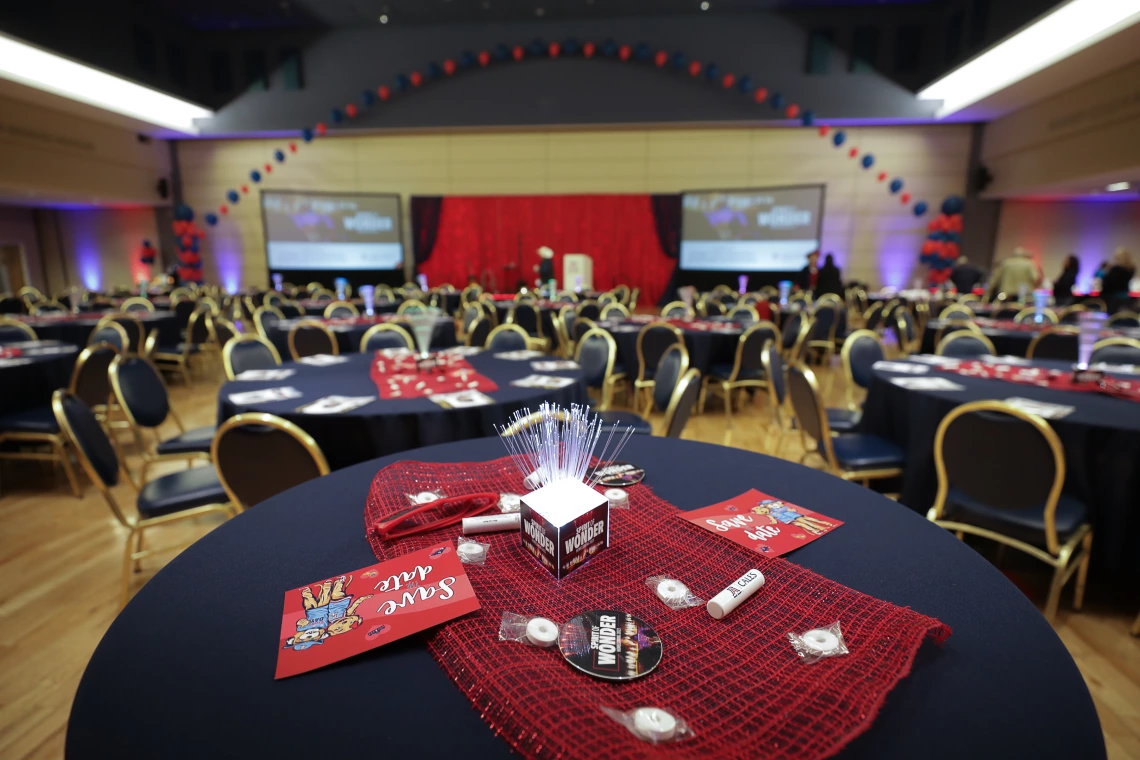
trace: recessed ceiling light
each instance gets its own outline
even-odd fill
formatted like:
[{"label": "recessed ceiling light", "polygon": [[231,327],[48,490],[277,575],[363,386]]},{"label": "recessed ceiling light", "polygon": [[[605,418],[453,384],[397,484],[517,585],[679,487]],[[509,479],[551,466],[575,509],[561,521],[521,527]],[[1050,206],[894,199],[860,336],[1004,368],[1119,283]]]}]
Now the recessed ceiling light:
[{"label": "recessed ceiling light", "polygon": [[379,17],[379,22],[382,24],[387,24],[389,20],[389,17],[385,14],[381,14]]},{"label": "recessed ceiling light", "polygon": [[710,3],[706,1],[701,2],[700,7],[701,11],[706,11],[710,8]]},{"label": "recessed ceiling light", "polygon": [[537,17],[543,17],[545,14],[545,9],[542,7],[538,7],[535,9],[535,13]]},{"label": "recessed ceiling light", "polygon": [[1131,186],[1129,182],[1125,181],[1108,184],[1105,189],[1109,192],[1116,192],[1129,190]]}]

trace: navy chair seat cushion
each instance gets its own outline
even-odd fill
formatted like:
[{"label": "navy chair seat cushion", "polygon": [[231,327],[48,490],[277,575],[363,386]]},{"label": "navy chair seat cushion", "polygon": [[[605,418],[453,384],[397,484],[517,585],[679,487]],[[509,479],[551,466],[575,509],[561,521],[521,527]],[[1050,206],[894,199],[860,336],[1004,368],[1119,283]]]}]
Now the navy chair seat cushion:
[{"label": "navy chair seat cushion", "polygon": [[884,438],[867,434],[849,434],[833,437],[832,444],[837,461],[844,470],[860,470],[902,467],[904,463],[904,451],[892,442]]},{"label": "navy chair seat cushion", "polygon": [[[711,365],[709,375],[715,380],[726,380],[731,377],[734,363],[718,363]],[[747,380],[764,379],[764,373],[762,368],[742,368],[737,377],[738,380]]]},{"label": "navy chair seat cushion", "polygon": [[[1044,505],[1024,509],[1005,509],[994,507],[972,499],[958,489],[950,488],[947,495],[947,503],[943,519],[952,520],[995,531],[1036,546],[1046,547],[1044,528]],[[1059,497],[1055,515],[1055,524],[1059,540],[1063,541],[1087,520],[1088,514],[1086,505],[1078,499],[1063,494]]]},{"label": "navy chair seat cushion", "polygon": [[205,505],[219,503],[227,503],[229,499],[212,466],[192,468],[163,476],[149,482],[141,489],[137,501],[137,509],[141,517],[145,519],[158,517]]},{"label": "navy chair seat cushion", "polygon": [[613,410],[596,412],[601,421],[606,425],[616,425],[621,432],[627,427],[633,427],[633,433],[652,435],[652,426],[649,421],[628,410]]},{"label": "navy chair seat cushion", "polygon": [[56,434],[60,432],[54,414],[50,405],[45,405],[8,414],[0,417],[0,432],[18,433]]},{"label": "navy chair seat cushion", "polygon": [[[180,355],[184,353],[186,349],[186,343],[179,343],[174,345],[157,346],[155,352],[157,354],[176,354]],[[193,354],[199,352],[200,348],[198,344],[190,344],[189,353]]]},{"label": "navy chair seat cushion", "polygon": [[168,455],[196,453],[200,452],[209,453],[216,430],[216,426],[205,426],[188,430],[179,435],[158,444],[156,451],[159,455]]},{"label": "navy chair seat cushion", "polygon": [[857,427],[861,419],[861,412],[844,409],[834,408],[826,409],[829,426],[833,432],[842,433],[853,432]]}]

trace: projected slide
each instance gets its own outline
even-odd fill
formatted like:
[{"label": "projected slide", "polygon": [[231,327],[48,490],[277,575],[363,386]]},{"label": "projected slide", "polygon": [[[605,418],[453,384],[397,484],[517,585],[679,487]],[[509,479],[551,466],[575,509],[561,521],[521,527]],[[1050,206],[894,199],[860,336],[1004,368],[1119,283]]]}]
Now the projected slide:
[{"label": "projected slide", "polygon": [[807,254],[819,249],[824,186],[807,186],[731,191],[692,192],[683,194],[682,239],[680,247],[680,268],[687,270],[748,272],[767,271],[794,272],[805,266]]},{"label": "projected slide", "polygon": [[395,195],[358,195],[263,191],[261,198],[269,270],[374,270],[395,269],[403,266],[403,253],[399,225],[399,197]]}]

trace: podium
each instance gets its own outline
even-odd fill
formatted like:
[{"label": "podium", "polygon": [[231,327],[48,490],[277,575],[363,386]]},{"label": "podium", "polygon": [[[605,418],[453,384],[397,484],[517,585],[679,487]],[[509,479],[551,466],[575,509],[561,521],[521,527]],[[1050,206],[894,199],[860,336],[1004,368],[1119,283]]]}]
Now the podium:
[{"label": "podium", "polygon": [[589,255],[578,253],[568,253],[563,255],[563,274],[562,285],[564,289],[574,290],[580,287],[582,291],[593,290],[593,264],[592,259]]}]

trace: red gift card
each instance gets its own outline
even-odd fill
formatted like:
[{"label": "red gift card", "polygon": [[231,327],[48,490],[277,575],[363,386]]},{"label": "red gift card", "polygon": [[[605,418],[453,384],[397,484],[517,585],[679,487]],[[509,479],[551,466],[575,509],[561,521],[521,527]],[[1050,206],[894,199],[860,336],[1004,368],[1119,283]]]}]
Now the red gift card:
[{"label": "red gift card", "polygon": [[762,554],[773,557],[780,556],[809,543],[843,524],[838,520],[789,503],[752,489],[738,497],[691,512],[683,513],[683,518],[699,526]]},{"label": "red gift card", "polygon": [[452,543],[448,542],[287,592],[281,622],[278,658],[275,678],[280,679],[312,670],[375,648],[479,609],[480,605]]}]

